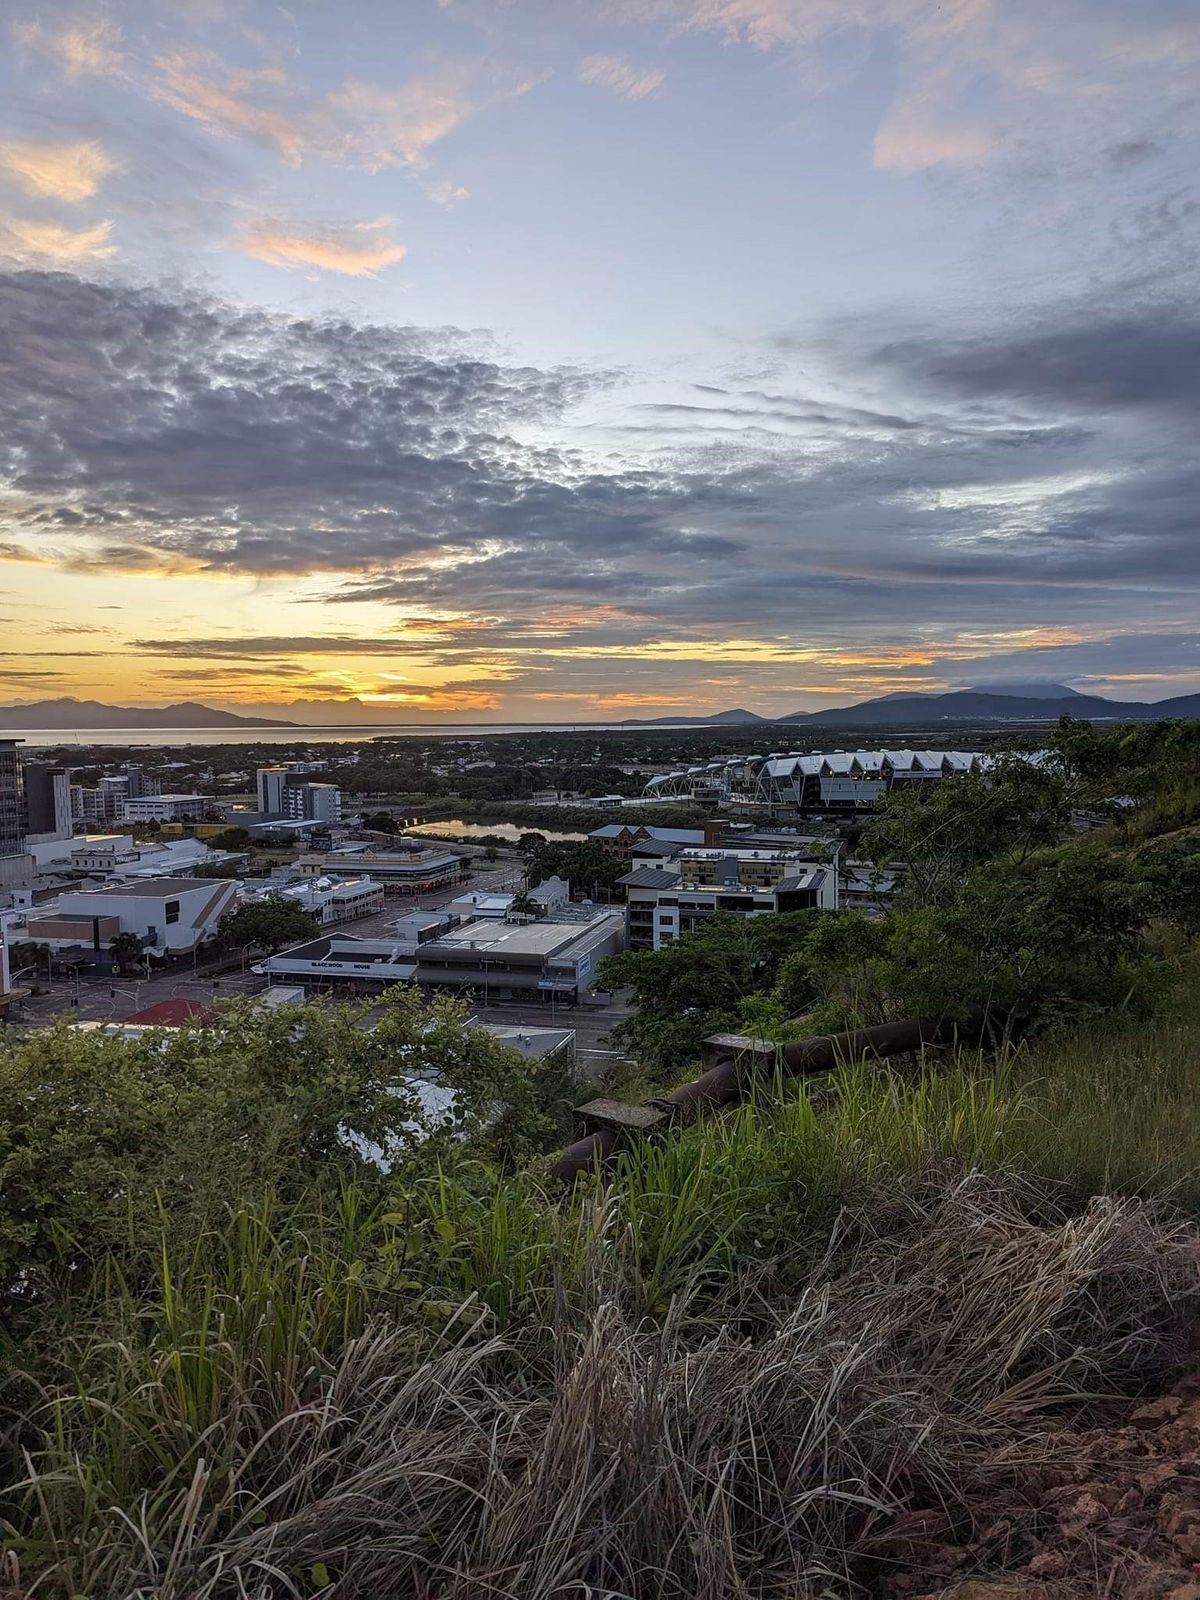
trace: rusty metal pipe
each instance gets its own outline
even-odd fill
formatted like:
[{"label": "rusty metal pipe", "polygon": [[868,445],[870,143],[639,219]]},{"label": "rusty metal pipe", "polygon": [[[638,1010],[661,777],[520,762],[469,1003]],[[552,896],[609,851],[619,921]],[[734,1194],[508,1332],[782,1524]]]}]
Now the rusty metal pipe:
[{"label": "rusty metal pipe", "polygon": [[586,1175],[597,1172],[613,1158],[621,1141],[617,1129],[605,1128],[579,1139],[562,1151],[551,1170],[554,1176],[569,1184]]},{"label": "rusty metal pipe", "polygon": [[[799,1076],[831,1071],[841,1062],[870,1058],[879,1059],[916,1052],[926,1045],[978,1039],[985,1023],[981,1011],[961,1023],[925,1018],[885,1024],[786,1044],[778,1051],[778,1060],[785,1074]],[[730,1055],[718,1061],[704,1073],[651,1103],[672,1114],[672,1120],[684,1121],[732,1106],[742,1098],[745,1079],[755,1073],[755,1060]],[[568,1184],[609,1164],[625,1140],[621,1130],[607,1126],[565,1148],[551,1168],[552,1175]]]}]

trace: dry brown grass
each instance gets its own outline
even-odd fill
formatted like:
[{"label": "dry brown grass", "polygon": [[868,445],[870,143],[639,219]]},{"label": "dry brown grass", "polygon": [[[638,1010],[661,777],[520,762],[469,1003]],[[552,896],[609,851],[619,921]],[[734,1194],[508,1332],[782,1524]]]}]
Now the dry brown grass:
[{"label": "dry brown grass", "polygon": [[[87,1437],[106,1398],[61,1399],[25,1486],[28,1538],[17,1554],[25,1595],[123,1600],[184,1600],[324,1594],[375,1600],[601,1600],[781,1600],[839,1592],[878,1573],[897,1525],[913,1508],[966,1503],[984,1508],[1018,1462],[1043,1449],[1063,1411],[1089,1396],[1137,1386],[1171,1362],[1174,1330],[1200,1290],[1196,1235],[1136,1201],[1096,1201],[1083,1216],[1031,1219],[1029,1193],[972,1177],[897,1195],[888,1238],[863,1235],[838,1274],[817,1271],[807,1292],[773,1311],[742,1290],[719,1331],[704,1333],[679,1304],[659,1325],[633,1322],[597,1251],[590,1312],[565,1314],[551,1332],[555,1371],[525,1360],[520,1337],[502,1341],[464,1312],[430,1360],[416,1359],[411,1332],[380,1322],[349,1344],[333,1371],[299,1351],[285,1382],[248,1355],[225,1366],[223,1406],[184,1451],[173,1443],[153,1487],[123,1494],[86,1462]],[[131,1453],[154,1447],[154,1433],[175,1423],[174,1368],[131,1351],[109,1353],[124,1368],[122,1421]]]}]

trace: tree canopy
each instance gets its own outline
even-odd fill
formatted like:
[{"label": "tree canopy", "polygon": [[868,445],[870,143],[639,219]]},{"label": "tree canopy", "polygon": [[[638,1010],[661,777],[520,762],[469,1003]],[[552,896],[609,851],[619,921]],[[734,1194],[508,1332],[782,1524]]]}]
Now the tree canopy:
[{"label": "tree canopy", "polygon": [[300,942],[315,935],[319,927],[317,916],[283,897],[274,896],[264,901],[243,904],[221,920],[220,931],[222,939],[231,946],[263,949],[273,952],[289,944]]}]

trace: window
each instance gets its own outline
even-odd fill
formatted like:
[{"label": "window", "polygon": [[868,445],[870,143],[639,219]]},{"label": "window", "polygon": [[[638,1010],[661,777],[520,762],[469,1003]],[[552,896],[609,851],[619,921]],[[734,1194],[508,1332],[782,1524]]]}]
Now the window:
[{"label": "window", "polygon": [[180,902],[176,900],[165,902],[165,923],[168,925],[178,923],[180,914]]}]

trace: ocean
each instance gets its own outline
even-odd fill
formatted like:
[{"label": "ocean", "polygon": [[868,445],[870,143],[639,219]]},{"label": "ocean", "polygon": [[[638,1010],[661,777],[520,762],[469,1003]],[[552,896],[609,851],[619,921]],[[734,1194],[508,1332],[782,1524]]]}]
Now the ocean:
[{"label": "ocean", "polygon": [[[27,750],[38,747],[72,745],[158,748],[194,745],[329,743],[342,742],[359,743],[373,739],[399,737],[460,739],[498,736],[503,734],[635,732],[656,730],[634,728],[622,723],[553,724],[509,724],[373,725],[361,727],[334,727],[171,729],[110,729],[6,730],[0,724],[0,738],[13,737],[23,741]],[[700,727],[696,724],[682,724],[678,727]],[[665,725],[656,731],[671,731]]]}]

